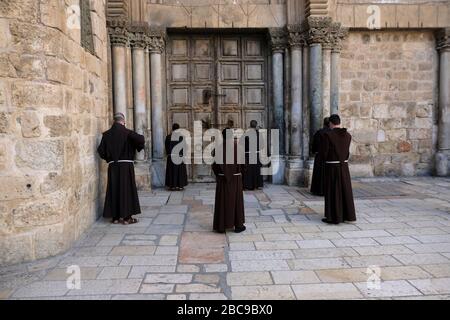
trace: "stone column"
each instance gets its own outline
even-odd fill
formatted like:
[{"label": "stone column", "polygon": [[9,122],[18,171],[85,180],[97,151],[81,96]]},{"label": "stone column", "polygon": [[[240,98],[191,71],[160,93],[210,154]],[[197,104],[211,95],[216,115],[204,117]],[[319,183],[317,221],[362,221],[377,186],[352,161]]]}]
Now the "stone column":
[{"label": "stone column", "polygon": [[302,93],[303,87],[303,74],[302,69],[303,60],[302,53],[304,42],[304,38],[301,32],[301,27],[298,25],[292,25],[288,26],[290,51],[291,55],[291,90],[290,113],[290,129],[291,127],[289,146],[290,144],[289,155],[286,172],[286,180],[288,185],[298,185],[302,184],[303,176],[303,138],[303,97]]},{"label": "stone column", "polygon": [[438,134],[438,149],[436,155],[436,176],[448,176],[450,172],[449,164],[450,166],[450,83],[450,28],[438,30],[436,37],[437,37],[437,48],[439,52],[439,103]]},{"label": "stone column", "polygon": [[[147,128],[146,113],[146,87],[145,64],[145,59],[146,39],[144,33],[135,33],[132,37],[131,45],[132,49],[132,70],[133,86],[134,116],[134,128],[137,133],[144,135]],[[137,154],[137,160],[145,160],[146,158],[145,149]]]},{"label": "stone column", "polygon": [[[303,24],[306,40],[309,46],[309,88],[308,97],[310,115],[309,128],[309,144],[311,144],[314,133],[322,127],[324,111],[323,107],[324,101],[324,96],[323,89],[324,84],[323,75],[323,49],[322,44],[326,43],[329,39],[331,21],[331,17],[317,17],[309,16]],[[305,167],[305,181],[309,187],[313,170],[313,157],[310,157]],[[329,72],[325,72],[329,77]],[[329,86],[327,85],[327,90],[329,90]]]},{"label": "stone column", "polygon": [[164,186],[165,180],[164,147],[164,122],[162,76],[162,60],[161,56],[165,46],[164,35],[161,30],[151,30],[149,45],[151,72],[151,98],[152,110],[151,114],[152,120],[152,150],[153,154],[152,161],[152,185],[156,187],[160,187]]},{"label": "stone column", "polygon": [[[145,58],[148,39],[145,34],[145,30],[136,29],[131,37],[132,57],[132,68],[133,90],[133,98],[134,130],[138,133],[147,137],[148,122],[147,121],[147,110],[146,106],[147,102],[146,67]],[[144,149],[136,155],[135,171],[136,173],[136,183],[139,190],[151,190],[151,182],[150,165],[148,162],[148,155],[147,150]]]},{"label": "stone column", "polygon": [[148,46],[147,46],[145,54],[145,62],[146,84],[146,100],[147,102],[146,106],[147,112],[147,129],[146,133],[147,141],[146,143],[147,155],[150,160],[152,157],[152,148],[151,125],[151,97],[150,64],[150,52]]},{"label": "stone column", "polygon": [[339,94],[340,72],[340,52],[334,47],[331,52],[331,69],[330,82],[331,80],[330,87],[330,114],[339,114]]},{"label": "stone column", "polygon": [[[310,64],[310,68],[309,72],[310,76],[310,90],[309,94],[311,118],[310,127],[311,136],[318,130],[321,128],[323,120],[323,105],[328,103],[323,101],[324,96],[323,63],[323,51],[328,52],[328,45],[324,51],[322,45],[328,42],[330,34],[331,17],[308,17],[304,23],[304,27],[307,31],[306,32],[307,41],[310,47],[310,54],[309,58]],[[329,75],[329,70],[324,71],[328,77]],[[329,87],[327,84],[327,88],[329,91]],[[329,97],[329,94],[325,95]]]},{"label": "stone column", "polygon": [[322,47],[320,43],[311,43],[310,47],[310,103],[311,121],[310,119],[311,132],[310,136],[312,137],[317,130],[319,130],[322,124],[322,96],[323,98],[322,91]]},{"label": "stone column", "polygon": [[126,64],[126,52],[129,41],[129,34],[127,28],[126,22],[113,20],[108,22],[108,28],[110,36],[112,65],[113,81],[113,99],[114,113],[120,112],[127,116],[127,87]]},{"label": "stone column", "polygon": [[342,40],[346,37],[348,33],[348,29],[341,27],[340,23],[335,23],[333,28],[335,32],[333,32],[332,39],[331,63],[330,82],[330,114],[339,114],[339,98],[340,76],[340,54],[342,45],[341,44]]},{"label": "stone column", "polygon": [[284,108],[283,71],[283,55],[286,45],[286,31],[282,28],[273,28],[269,30],[272,50],[272,87],[273,109],[273,127],[279,130],[279,155],[272,155],[272,167],[277,169],[273,171],[272,179],[272,183],[277,184],[283,184],[285,179],[285,127]]},{"label": "stone column", "polygon": [[305,44],[303,51],[303,105],[303,151],[304,169],[303,173],[304,177],[303,183],[305,186],[309,186],[311,181],[312,176],[312,172],[314,159],[310,157],[310,127],[311,119],[310,114],[310,98],[309,94],[310,90],[310,86],[309,79],[310,79],[309,70],[310,63],[309,62],[309,55],[310,51],[309,47]]},{"label": "stone column", "polygon": [[330,117],[330,105],[331,83],[331,51],[332,47],[329,42],[324,42],[322,45],[322,117]]}]

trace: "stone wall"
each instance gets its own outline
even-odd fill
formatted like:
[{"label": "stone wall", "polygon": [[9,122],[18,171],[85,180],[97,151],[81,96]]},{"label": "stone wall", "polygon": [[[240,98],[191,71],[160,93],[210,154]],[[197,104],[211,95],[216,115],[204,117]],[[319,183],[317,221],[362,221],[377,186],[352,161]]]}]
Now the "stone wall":
[{"label": "stone wall", "polygon": [[102,205],[105,166],[101,164],[96,154],[96,147],[102,131],[106,129],[108,111],[107,40],[104,1],[91,1],[91,16],[94,39],[95,54],[91,54],[80,45],[80,30],[68,22],[71,5],[78,5],[78,0],[3,0],[0,4],[0,264],[11,264],[51,256],[66,250],[96,219]]},{"label": "stone wall", "polygon": [[351,32],[345,41],[341,56],[340,112],[344,119],[344,124],[353,135],[352,154],[352,170],[355,176],[372,176],[423,175],[432,173],[436,141],[437,113],[438,57],[433,33],[426,31],[398,31],[392,32],[373,31],[369,32]]},{"label": "stone wall", "polygon": [[255,28],[268,27],[282,27],[287,23],[286,0],[258,0],[234,2],[233,0],[158,0],[150,0],[148,3],[149,23],[153,26],[161,26],[183,28],[244,28],[251,27]]}]

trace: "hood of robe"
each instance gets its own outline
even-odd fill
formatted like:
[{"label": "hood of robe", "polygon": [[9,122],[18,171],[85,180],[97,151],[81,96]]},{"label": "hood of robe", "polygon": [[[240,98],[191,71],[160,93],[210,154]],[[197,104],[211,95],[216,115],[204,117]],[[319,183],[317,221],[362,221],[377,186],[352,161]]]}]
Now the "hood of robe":
[{"label": "hood of robe", "polygon": [[345,135],[347,133],[347,129],[345,128],[334,128],[333,131],[337,133],[335,134],[341,135]]},{"label": "hood of robe", "polygon": [[114,147],[111,146],[108,151],[109,151],[111,155],[113,160],[116,161],[120,160],[119,158],[124,148],[128,138],[129,131],[125,126],[118,123],[114,123],[111,128],[108,132],[108,134],[114,142]]}]

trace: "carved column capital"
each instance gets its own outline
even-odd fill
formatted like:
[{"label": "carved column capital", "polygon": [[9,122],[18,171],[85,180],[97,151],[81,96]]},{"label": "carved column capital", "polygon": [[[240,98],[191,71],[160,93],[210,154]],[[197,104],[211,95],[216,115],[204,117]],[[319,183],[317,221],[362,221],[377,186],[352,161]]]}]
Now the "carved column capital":
[{"label": "carved column capital", "polygon": [[340,52],[342,48],[342,42],[348,35],[348,28],[343,27],[342,28],[341,23],[333,23],[331,28],[332,46],[332,51],[335,52]]},{"label": "carved column capital", "polygon": [[327,45],[331,43],[330,32],[330,27],[332,23],[332,17],[308,17],[304,22],[302,26],[305,31],[305,36],[306,40],[309,45],[318,43],[322,44]]},{"label": "carved column capital", "polygon": [[118,19],[108,19],[107,22],[108,31],[110,38],[111,45],[116,46],[127,46],[129,45],[130,35],[128,29],[128,22],[124,20]]},{"label": "carved column capital", "polygon": [[278,53],[284,52],[284,51],[287,46],[288,41],[287,40],[287,33],[285,28],[269,28],[270,46],[271,44],[272,52],[275,52],[273,53],[280,52]]},{"label": "carved column capital", "polygon": [[436,37],[436,47],[438,51],[450,51],[450,28],[444,28],[438,30],[435,35]]},{"label": "carved column capital", "polygon": [[130,44],[132,48],[146,49],[148,45],[149,40],[147,35],[148,31],[148,25],[146,24],[134,24],[129,27],[130,34]]},{"label": "carved column capital", "polygon": [[161,53],[163,52],[165,48],[166,32],[164,28],[152,27],[151,27],[147,29],[147,37],[148,41],[147,43],[149,52],[152,53]]},{"label": "carved column capital", "polygon": [[304,30],[300,24],[296,24],[294,25],[289,25],[287,26],[288,34],[288,40],[290,47],[296,49],[300,49],[304,46],[306,45],[306,40]]}]

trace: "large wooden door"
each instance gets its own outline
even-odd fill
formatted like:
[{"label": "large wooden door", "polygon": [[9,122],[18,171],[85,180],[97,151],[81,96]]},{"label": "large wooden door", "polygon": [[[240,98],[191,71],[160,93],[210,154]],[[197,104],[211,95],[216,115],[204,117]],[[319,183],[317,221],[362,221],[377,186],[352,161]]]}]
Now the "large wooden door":
[{"label": "large wooden door", "polygon": [[[228,126],[235,128],[247,129],[251,120],[257,120],[260,126],[265,128],[267,124],[267,57],[264,37],[258,35],[172,34],[169,39],[167,49],[167,77],[168,125],[170,129],[173,123],[179,123],[181,127],[193,132],[194,126],[194,121],[202,121],[203,129],[214,128],[222,129]],[[205,182],[212,181],[210,165],[188,165],[189,178],[196,182]]]}]

